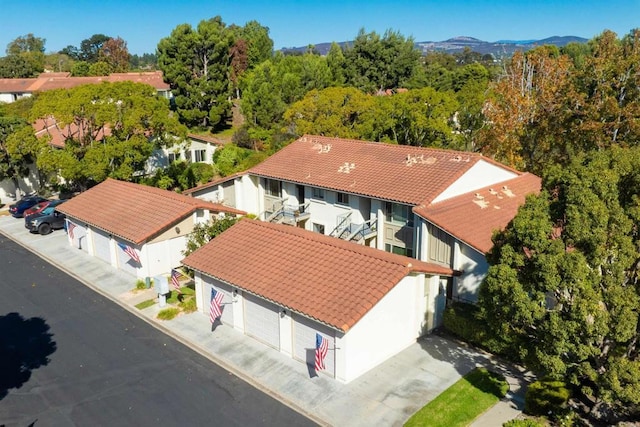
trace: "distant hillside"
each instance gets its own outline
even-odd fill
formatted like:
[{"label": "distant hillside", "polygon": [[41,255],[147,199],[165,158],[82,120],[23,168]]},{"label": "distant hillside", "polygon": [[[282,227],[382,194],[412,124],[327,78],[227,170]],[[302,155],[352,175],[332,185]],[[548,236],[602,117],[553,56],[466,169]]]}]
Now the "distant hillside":
[{"label": "distant hillside", "polygon": [[[471,37],[460,36],[443,41],[436,42],[430,41],[416,42],[416,46],[425,53],[431,51],[443,51],[449,53],[459,52],[467,48],[482,54],[491,54],[495,57],[510,56],[517,50],[525,51],[541,45],[554,45],[561,47],[571,42],[586,43],[589,39],[573,36],[554,36],[540,40],[502,40],[494,42],[487,42]],[[332,43],[320,43],[312,46],[320,55],[327,55]],[[286,53],[302,53],[308,50],[309,46],[303,47],[284,48],[280,50]],[[338,44],[343,47],[352,42],[339,42]]]}]

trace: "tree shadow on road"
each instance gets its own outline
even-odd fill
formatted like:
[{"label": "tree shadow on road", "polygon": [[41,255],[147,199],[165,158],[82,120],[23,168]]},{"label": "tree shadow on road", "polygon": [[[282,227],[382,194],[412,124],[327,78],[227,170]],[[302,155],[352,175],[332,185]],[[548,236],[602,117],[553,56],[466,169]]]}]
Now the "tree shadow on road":
[{"label": "tree shadow on road", "polygon": [[18,313],[13,312],[0,317],[0,366],[2,370],[0,377],[0,401],[4,398],[12,388],[19,388],[29,380],[33,370],[46,365],[50,362],[49,356],[56,351],[56,343],[52,340],[53,334],[49,333],[50,328],[42,318],[34,317],[26,319]]}]

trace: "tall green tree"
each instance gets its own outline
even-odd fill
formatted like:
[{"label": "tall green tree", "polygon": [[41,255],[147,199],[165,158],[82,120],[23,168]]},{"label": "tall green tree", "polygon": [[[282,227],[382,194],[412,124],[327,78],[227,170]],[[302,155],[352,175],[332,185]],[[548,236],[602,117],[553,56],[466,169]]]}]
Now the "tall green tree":
[{"label": "tall green tree", "polygon": [[[90,38],[82,40],[79,50],[78,57],[77,59],[90,63],[96,63],[99,59],[100,51],[105,42],[112,38],[108,36],[103,34],[93,34]],[[69,45],[66,49],[70,49],[65,52],[72,55],[73,51]]]},{"label": "tall green tree", "polygon": [[267,129],[277,128],[282,124],[283,116],[287,106],[303,98],[305,94],[314,89],[323,89],[329,86],[331,79],[331,74],[325,58],[312,54],[286,56],[279,53],[272,59],[264,62],[248,73],[243,82],[243,91],[244,95],[241,103],[243,112],[252,125]]},{"label": "tall green tree", "polygon": [[362,28],[352,44],[346,48],[344,53],[346,66],[345,72],[348,84],[368,93],[374,93],[378,91],[402,87],[411,78],[419,64],[421,53],[416,48],[412,37],[406,38],[396,31],[387,30],[381,38],[376,32],[366,33]]},{"label": "tall green tree", "polygon": [[508,227],[494,237],[495,245],[488,257],[491,267],[480,289],[479,303],[483,317],[495,337],[506,345],[511,355],[539,374],[566,380],[595,407],[606,405],[619,416],[640,416],[640,355],[638,346],[640,335],[640,284],[638,275],[640,264],[640,238],[637,225],[640,219],[640,148],[612,148],[575,157],[569,165],[550,168],[544,180],[544,191],[538,196],[530,196]]},{"label": "tall green tree", "polygon": [[100,182],[108,176],[125,180],[133,180],[135,173],[143,169],[146,161],[156,146],[173,144],[175,137],[185,137],[186,131],[170,113],[168,101],[158,96],[155,89],[149,85],[129,82],[82,85],[68,90],[53,90],[40,93],[31,110],[31,121],[41,118],[55,121],[65,134],[65,145],[63,149],[49,147],[38,154],[37,165],[44,173],[56,173],[66,180],[84,189],[92,182]]},{"label": "tall green tree", "polygon": [[225,124],[231,113],[231,85],[229,79],[231,62],[229,52],[234,42],[233,31],[226,26],[219,15],[211,19],[201,21],[195,30],[188,24],[181,24],[172,31],[170,36],[162,39],[158,45],[158,66],[163,71],[165,80],[169,83],[174,97],[175,107],[181,122],[189,126],[199,126],[205,128],[212,128]]}]

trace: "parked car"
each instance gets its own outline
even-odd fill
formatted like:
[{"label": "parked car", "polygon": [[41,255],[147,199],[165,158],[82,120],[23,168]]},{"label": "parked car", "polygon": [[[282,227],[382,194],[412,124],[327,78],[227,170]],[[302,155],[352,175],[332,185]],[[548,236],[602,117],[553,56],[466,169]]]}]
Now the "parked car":
[{"label": "parked car", "polygon": [[49,206],[55,207],[62,203],[66,201],[66,199],[59,200],[58,198],[53,200],[47,200],[39,203],[27,209],[23,212],[23,216],[25,219],[31,215],[36,214],[40,212]]},{"label": "parked car", "polygon": [[39,213],[29,216],[25,221],[25,227],[28,228],[31,233],[38,233],[44,235],[51,233],[52,230],[65,228],[66,215],[58,211],[53,207],[49,206]]},{"label": "parked car", "polygon": [[29,195],[24,197],[15,203],[9,206],[9,211],[12,216],[16,218],[20,218],[23,217],[24,211],[29,208],[41,202],[47,201],[47,199],[36,195]]}]

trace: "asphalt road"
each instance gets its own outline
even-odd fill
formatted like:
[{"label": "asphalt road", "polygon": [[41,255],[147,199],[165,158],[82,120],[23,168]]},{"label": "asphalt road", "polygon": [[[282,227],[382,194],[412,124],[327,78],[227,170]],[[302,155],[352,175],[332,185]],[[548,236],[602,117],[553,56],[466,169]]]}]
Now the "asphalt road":
[{"label": "asphalt road", "polygon": [[306,426],[314,423],[271,397],[261,392],[82,284],[0,234],[0,426],[208,426],[245,426],[268,425]]}]

